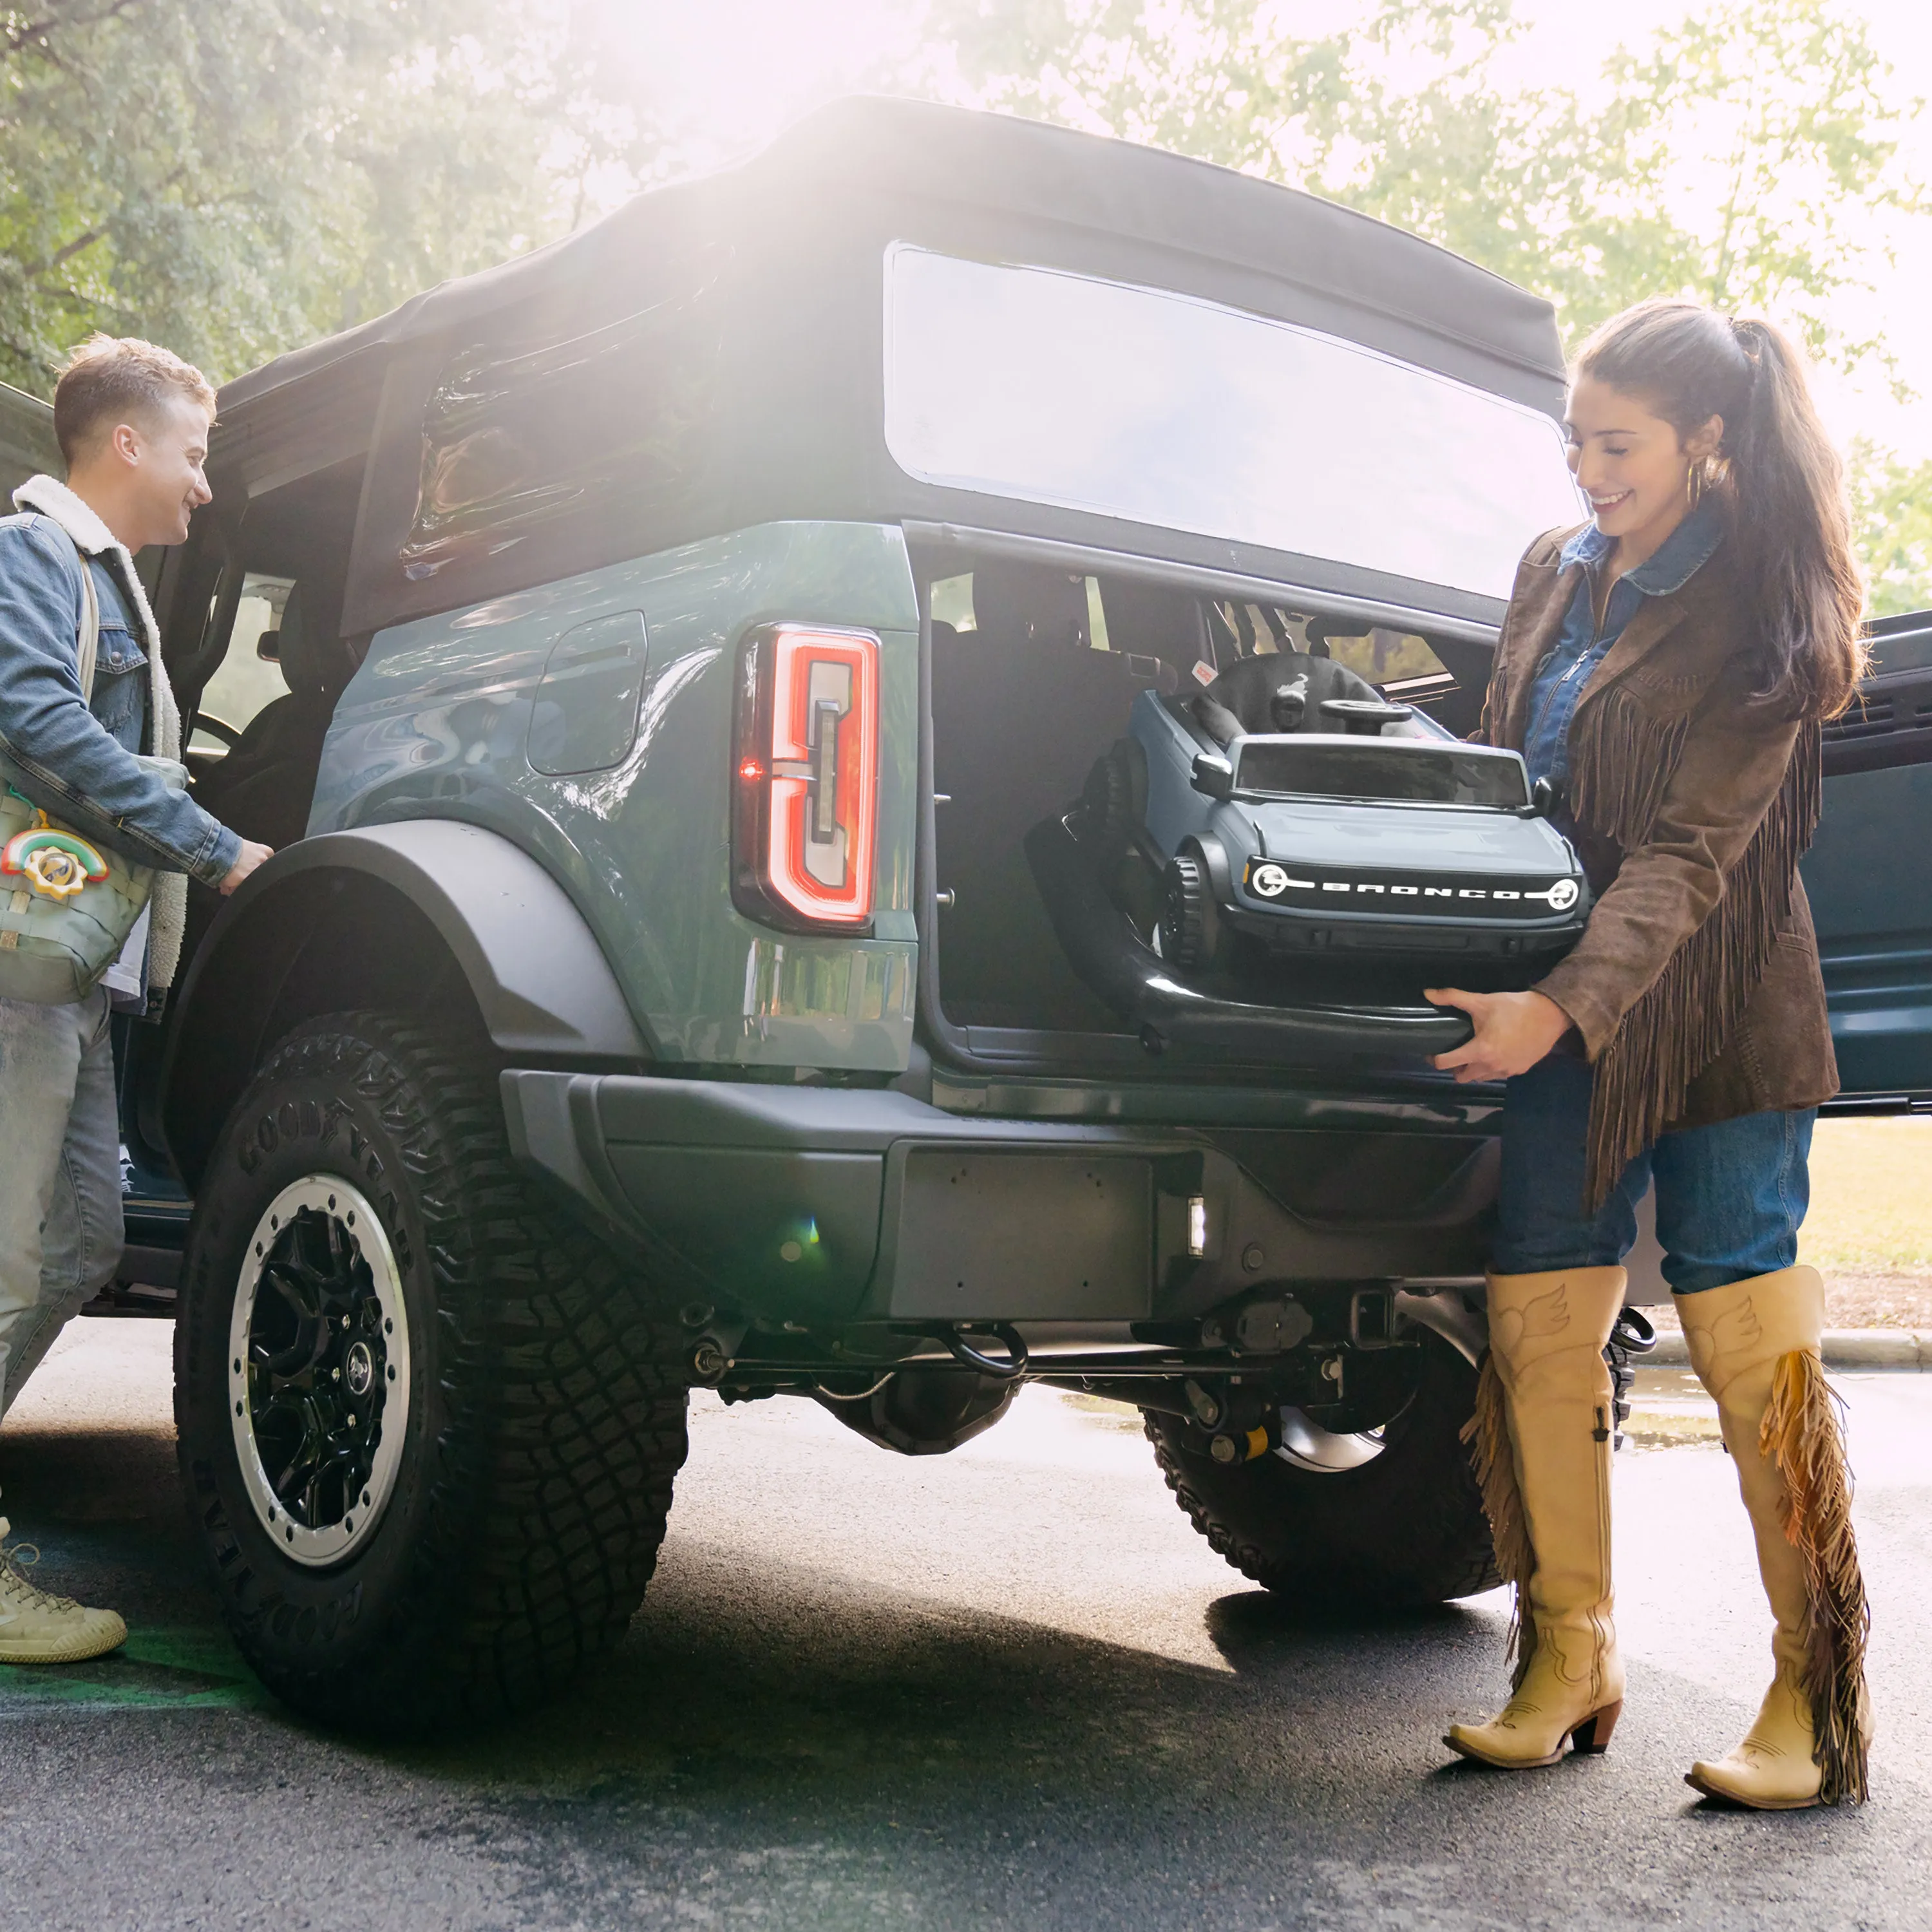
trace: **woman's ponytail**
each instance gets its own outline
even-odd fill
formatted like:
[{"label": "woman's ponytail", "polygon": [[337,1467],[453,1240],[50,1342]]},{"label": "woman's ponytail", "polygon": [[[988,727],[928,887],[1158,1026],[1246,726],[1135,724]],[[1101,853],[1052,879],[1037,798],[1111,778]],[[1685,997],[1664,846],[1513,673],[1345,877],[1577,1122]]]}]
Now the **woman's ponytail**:
[{"label": "woman's ponytail", "polygon": [[1813,718],[1834,716],[1849,704],[1864,667],[1865,650],[1860,633],[1864,592],[1853,556],[1842,464],[1819,420],[1796,353],[1780,332],[1761,320],[1743,320],[1732,326],[1752,368],[1743,422],[1726,434],[1736,556],[1741,577],[1755,589],[1773,688],[1792,692]]},{"label": "woman's ponytail", "polygon": [[1684,301],[1659,300],[1638,305],[1598,328],[1579,353],[1576,370],[1646,401],[1687,438],[1714,415],[1724,419],[1724,440],[1702,479],[1725,506],[1734,574],[1754,604],[1765,659],[1762,695],[1796,706],[1811,719],[1833,717],[1849,704],[1866,664],[1862,626],[1864,589],[1853,555],[1842,465],[1817,416],[1797,352],[1780,332],[1762,320],[1730,321],[1710,309]]}]

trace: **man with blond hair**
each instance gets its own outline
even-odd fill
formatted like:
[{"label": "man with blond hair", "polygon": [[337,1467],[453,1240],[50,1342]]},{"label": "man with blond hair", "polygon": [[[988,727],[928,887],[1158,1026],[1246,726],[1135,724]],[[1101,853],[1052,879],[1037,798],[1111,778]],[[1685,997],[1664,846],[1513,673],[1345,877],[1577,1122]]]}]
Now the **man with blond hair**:
[{"label": "man with blond hair", "polygon": [[[161,875],[126,949],[100,986],[76,1005],[0,1000],[0,1414],[72,1314],[114,1278],[122,1246],[118,1126],[109,1016],[116,1003],[139,1008],[171,980],[180,952],[187,876],[230,893],[271,854],[241,838],[140,762],[140,754],[178,760],[182,733],[152,616],[132,561],[144,546],[182,542],[194,509],[212,500],[204,472],[215,394],[199,370],[146,341],[97,336],[74,352],[56,388],[55,427],[69,479],[35,476],[14,494],[19,514],[0,519],[0,775],[19,796]],[[114,1648],[127,1634],[120,1616],[54,1596],[27,1582],[10,1557],[0,1556],[0,1663],[76,1661]],[[91,692],[83,691],[79,653],[90,577],[98,614],[98,646]]]}]

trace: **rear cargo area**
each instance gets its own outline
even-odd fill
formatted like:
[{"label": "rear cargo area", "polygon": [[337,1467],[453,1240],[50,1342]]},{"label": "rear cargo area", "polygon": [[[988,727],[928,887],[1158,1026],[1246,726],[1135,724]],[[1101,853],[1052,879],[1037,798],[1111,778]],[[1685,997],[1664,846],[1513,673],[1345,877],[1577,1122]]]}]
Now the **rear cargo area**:
[{"label": "rear cargo area", "polygon": [[[1144,580],[1093,576],[1006,559],[978,559],[929,580],[939,1000],[945,1022],[956,1028],[1100,1036],[1132,1030],[1076,974],[1056,934],[1024,844],[1029,832],[1078,802],[1096,761],[1126,734],[1135,699],[1144,691],[1188,695],[1244,658],[1300,651],[1340,661],[1394,700],[1426,711],[1460,736],[1475,729],[1488,664],[1484,647],[1346,622],[1321,613],[1231,601]],[[1419,966],[1382,967],[1354,961],[1295,966],[1296,994],[1316,1003],[1416,1002],[1430,974]]]}]

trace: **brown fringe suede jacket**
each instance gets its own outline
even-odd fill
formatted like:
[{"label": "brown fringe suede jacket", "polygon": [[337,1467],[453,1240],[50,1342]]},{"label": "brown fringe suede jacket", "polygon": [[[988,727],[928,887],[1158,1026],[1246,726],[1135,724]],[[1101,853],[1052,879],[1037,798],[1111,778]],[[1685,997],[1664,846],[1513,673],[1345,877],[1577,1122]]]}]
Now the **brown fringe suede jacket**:
[{"label": "brown fringe suede jacket", "polygon": [[[1598,1205],[1626,1162],[1665,1130],[1818,1104],[1838,1090],[1815,934],[1797,866],[1819,815],[1821,746],[1819,727],[1751,697],[1760,675],[1746,613],[1720,547],[1675,593],[1646,597],[1580,694],[1570,733],[1570,807],[1596,902],[1582,940],[1538,986],[1569,1015],[1596,1071],[1589,1132],[1587,1198]],[[1522,560],[1501,636],[1484,714],[1487,742],[1521,750],[1532,682],[1560,630],[1583,568],[1559,567],[1568,529],[1538,538]]]}]

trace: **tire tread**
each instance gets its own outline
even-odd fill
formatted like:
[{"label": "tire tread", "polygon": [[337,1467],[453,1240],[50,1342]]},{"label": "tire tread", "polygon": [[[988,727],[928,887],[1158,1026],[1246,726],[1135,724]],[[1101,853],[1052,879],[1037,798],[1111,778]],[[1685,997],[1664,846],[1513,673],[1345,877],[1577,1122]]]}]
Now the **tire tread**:
[{"label": "tire tread", "polygon": [[[1334,1606],[1390,1610],[1453,1600],[1494,1588],[1499,1581],[1479,1492],[1460,1446],[1451,1441],[1434,1480],[1417,1485],[1420,1505],[1400,1520],[1388,1522],[1381,1549],[1366,1553],[1359,1546],[1338,1564],[1334,1552],[1283,1535],[1270,1536],[1240,1526],[1234,1519],[1254,1510],[1233,1507],[1233,1484],[1255,1473],[1252,1465],[1228,1470],[1184,1448],[1187,1426],[1173,1417],[1146,1410],[1142,1423],[1167,1486],[1196,1529],[1227,1563],[1269,1592],[1311,1611]],[[1307,1474],[1307,1483],[1346,1482],[1348,1478]]]},{"label": "tire tread", "polygon": [[[226,1616],[244,1652],[277,1695],[303,1712],[371,1730],[415,1732],[499,1716],[538,1701],[619,1640],[640,1601],[664,1534],[675,1475],[686,1456],[686,1388],[671,1325],[655,1320],[646,1286],[607,1247],[543,1203],[512,1165],[486,1046],[406,1016],[356,1012],[310,1022],[271,1052],[230,1123],[260,1112],[268,1090],[292,1079],[345,1076],[375,1109],[398,1148],[428,1241],[436,1310],[436,1358],[446,1421],[436,1442],[424,1534],[383,1615],[398,1636],[388,1659],[304,1668],[284,1642],[264,1642],[261,1624],[274,1610],[244,1602],[232,1558],[211,1536]],[[180,1417],[185,1460],[191,1418]]]}]

